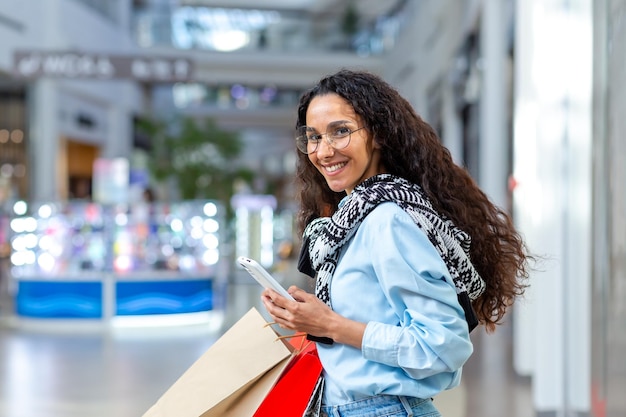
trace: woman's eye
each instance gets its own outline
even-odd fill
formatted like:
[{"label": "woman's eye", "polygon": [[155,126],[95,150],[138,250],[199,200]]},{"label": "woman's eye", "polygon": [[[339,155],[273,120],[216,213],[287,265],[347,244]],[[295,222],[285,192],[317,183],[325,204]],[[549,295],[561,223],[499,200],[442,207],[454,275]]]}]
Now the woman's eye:
[{"label": "woman's eye", "polygon": [[341,126],[336,128],[333,133],[333,136],[338,137],[342,137],[347,135],[350,133],[350,129],[349,128],[345,126]]},{"label": "woman's eye", "polygon": [[313,142],[317,142],[317,141],[321,140],[321,135],[317,134],[310,134],[308,137],[308,141]]}]

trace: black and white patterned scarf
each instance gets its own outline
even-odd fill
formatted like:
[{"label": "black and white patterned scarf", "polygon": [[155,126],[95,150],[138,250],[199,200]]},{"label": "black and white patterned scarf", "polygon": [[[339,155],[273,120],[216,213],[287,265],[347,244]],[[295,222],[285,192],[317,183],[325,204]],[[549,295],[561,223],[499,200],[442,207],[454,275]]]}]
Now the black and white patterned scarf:
[{"label": "black and white patterned scarf", "polygon": [[332,307],[329,292],[330,282],[336,267],[340,250],[352,237],[365,217],[379,204],[385,202],[394,202],[406,212],[420,229],[422,229],[445,263],[454,282],[459,300],[465,311],[467,321],[471,330],[478,324],[471,306],[471,301],[477,299],[484,291],[486,285],[477,272],[469,259],[470,237],[448,220],[437,214],[420,187],[402,178],[388,174],[379,174],[364,181],[355,188],[332,217],[317,218],[306,227],[303,238],[303,245],[298,266],[299,271],[316,278],[315,292],[317,297]]}]

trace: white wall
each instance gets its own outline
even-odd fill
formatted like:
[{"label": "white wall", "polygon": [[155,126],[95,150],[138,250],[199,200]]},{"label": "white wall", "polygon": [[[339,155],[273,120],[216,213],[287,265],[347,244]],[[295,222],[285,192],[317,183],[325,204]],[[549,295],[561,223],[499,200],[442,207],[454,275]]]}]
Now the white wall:
[{"label": "white wall", "polygon": [[452,74],[455,68],[457,55],[468,33],[476,29],[476,20],[479,10],[480,0],[469,0],[461,2],[454,0],[440,0],[435,2],[409,2],[409,11],[404,32],[396,47],[387,60],[383,72],[386,79],[395,86],[425,120],[431,122],[435,115],[428,115],[429,89],[439,87],[442,101],[442,109],[441,120],[443,127],[442,141],[451,152],[455,161],[460,162],[462,141],[461,122],[455,109]]},{"label": "white wall", "polygon": [[592,24],[591,0],[572,2],[529,0],[517,3],[515,123],[514,174],[519,183],[514,195],[518,225],[533,252],[541,256],[544,260],[532,274],[528,304],[517,312],[517,325],[523,328],[515,341],[516,353],[533,352],[515,359],[515,366],[533,377],[533,397],[536,410],[547,415],[571,415],[590,412],[590,295],[591,272],[590,262],[591,184],[591,154]]}]

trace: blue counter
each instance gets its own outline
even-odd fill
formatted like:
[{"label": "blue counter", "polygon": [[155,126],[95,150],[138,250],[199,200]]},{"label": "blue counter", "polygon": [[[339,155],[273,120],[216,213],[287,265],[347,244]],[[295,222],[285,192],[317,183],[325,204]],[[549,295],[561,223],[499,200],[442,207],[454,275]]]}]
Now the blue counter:
[{"label": "blue counter", "polygon": [[214,279],[210,277],[200,277],[173,275],[169,276],[136,276],[130,277],[110,275],[79,278],[54,277],[54,279],[30,278],[21,278],[17,280],[17,291],[15,299],[15,310],[18,317],[50,319],[102,319],[127,316],[171,315],[212,311],[214,304]]}]

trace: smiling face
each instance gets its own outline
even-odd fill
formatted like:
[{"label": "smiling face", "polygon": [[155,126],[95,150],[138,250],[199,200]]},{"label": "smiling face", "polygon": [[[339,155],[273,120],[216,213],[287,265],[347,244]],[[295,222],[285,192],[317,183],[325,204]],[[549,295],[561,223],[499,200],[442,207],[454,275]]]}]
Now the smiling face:
[{"label": "smiling face", "polygon": [[[309,159],[325,178],[330,189],[336,192],[344,191],[349,195],[357,184],[370,177],[384,172],[380,159],[380,148],[374,141],[366,127],[351,133],[350,141],[346,148],[338,150],[330,146],[324,135],[316,151],[307,155]],[[319,133],[326,133],[328,126],[336,122],[341,122],[352,131],[365,126],[346,100],[334,93],[313,97],[308,107],[306,115],[306,125]]]}]

